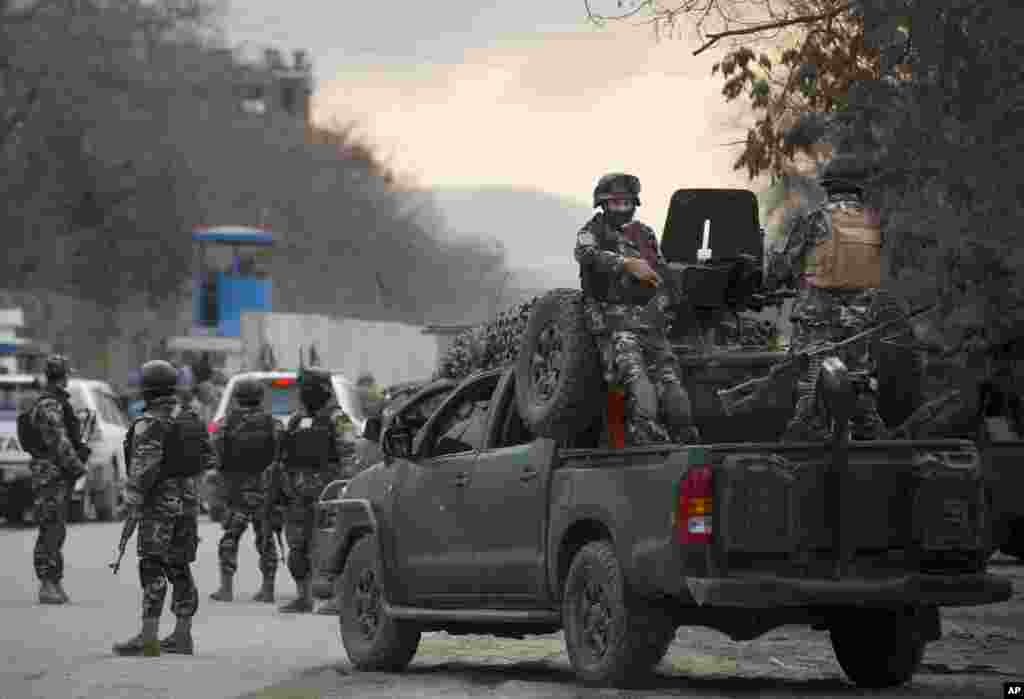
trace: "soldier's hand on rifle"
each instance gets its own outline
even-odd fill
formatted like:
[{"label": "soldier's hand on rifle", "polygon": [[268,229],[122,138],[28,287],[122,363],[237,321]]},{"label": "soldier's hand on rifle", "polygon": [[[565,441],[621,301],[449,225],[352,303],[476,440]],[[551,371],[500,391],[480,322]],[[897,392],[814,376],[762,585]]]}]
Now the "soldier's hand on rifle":
[{"label": "soldier's hand on rifle", "polygon": [[76,451],[79,459],[84,465],[88,461],[92,453],[91,448],[85,445],[81,445]]},{"label": "soldier's hand on rifle", "polygon": [[646,261],[641,258],[626,257],[624,263],[624,270],[631,275],[647,286],[656,287],[661,284],[661,279]]}]

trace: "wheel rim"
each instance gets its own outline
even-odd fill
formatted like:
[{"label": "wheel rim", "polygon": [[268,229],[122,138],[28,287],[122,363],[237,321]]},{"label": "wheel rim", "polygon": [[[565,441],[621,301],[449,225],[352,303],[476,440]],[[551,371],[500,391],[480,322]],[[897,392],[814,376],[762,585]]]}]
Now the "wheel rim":
[{"label": "wheel rim", "polygon": [[564,345],[562,337],[557,328],[554,324],[549,324],[543,329],[538,338],[537,347],[531,359],[531,375],[537,395],[543,402],[549,401],[554,395],[562,373],[563,363]]},{"label": "wheel rim", "polygon": [[595,582],[587,582],[583,589],[578,611],[582,622],[581,627],[581,644],[583,648],[593,661],[598,662],[606,655],[610,643],[612,619],[612,613],[607,594],[603,586]]},{"label": "wheel rim", "polygon": [[361,574],[357,582],[354,595],[355,619],[359,632],[368,640],[374,638],[380,625],[381,603],[380,589],[374,571],[366,568]]}]

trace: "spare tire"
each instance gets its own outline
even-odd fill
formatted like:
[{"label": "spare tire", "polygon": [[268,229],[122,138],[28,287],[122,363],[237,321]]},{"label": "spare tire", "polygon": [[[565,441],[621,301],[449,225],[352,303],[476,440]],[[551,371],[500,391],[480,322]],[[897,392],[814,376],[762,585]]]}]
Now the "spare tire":
[{"label": "spare tire", "polygon": [[872,343],[871,352],[877,366],[878,390],[878,411],[886,427],[893,428],[903,423],[921,404],[923,369],[918,352],[915,348],[913,328],[901,303],[888,291],[879,289],[873,298],[869,314],[875,324],[895,322],[889,330],[876,337]]},{"label": "spare tire", "polygon": [[556,289],[536,300],[521,340],[519,354],[515,368],[516,376],[515,384],[518,407],[523,420],[536,436],[550,438],[563,442],[575,434],[589,428],[604,406],[601,396],[604,384],[596,345],[586,323],[580,290]]}]

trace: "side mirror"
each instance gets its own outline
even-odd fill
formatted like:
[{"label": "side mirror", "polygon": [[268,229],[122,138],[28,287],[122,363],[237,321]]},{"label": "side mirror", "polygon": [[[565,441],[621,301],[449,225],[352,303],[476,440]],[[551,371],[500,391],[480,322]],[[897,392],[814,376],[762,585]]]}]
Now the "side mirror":
[{"label": "side mirror", "polygon": [[382,429],[382,421],[381,417],[374,416],[368,418],[365,423],[363,433],[363,438],[376,443],[380,441]]},{"label": "side mirror", "polygon": [[381,440],[381,448],[385,455],[390,458],[407,458],[411,455],[412,437],[410,430],[394,426],[389,426],[383,433]]}]

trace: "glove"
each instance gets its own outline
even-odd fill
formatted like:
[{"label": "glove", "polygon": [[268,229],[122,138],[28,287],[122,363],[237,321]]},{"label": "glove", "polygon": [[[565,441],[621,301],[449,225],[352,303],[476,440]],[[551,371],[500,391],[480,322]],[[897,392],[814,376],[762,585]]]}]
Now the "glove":
[{"label": "glove", "polygon": [[656,287],[660,285],[661,279],[645,260],[638,258],[628,257],[625,258],[623,267],[625,271],[647,286]]}]

